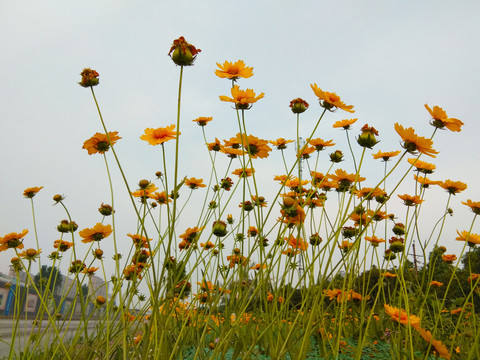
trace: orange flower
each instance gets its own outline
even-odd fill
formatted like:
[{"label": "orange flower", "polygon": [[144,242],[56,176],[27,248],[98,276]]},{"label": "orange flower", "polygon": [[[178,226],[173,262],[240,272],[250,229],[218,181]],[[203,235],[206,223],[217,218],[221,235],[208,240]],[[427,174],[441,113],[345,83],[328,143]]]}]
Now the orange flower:
[{"label": "orange flower", "polygon": [[326,92],[322,91],[316,84],[311,84],[311,87],[315,94],[319,99],[321,106],[328,110],[332,111],[336,110],[333,108],[339,108],[346,111],[351,113],[355,112],[353,109],[353,105],[347,105],[341,101],[340,97],[334,93]]},{"label": "orange flower", "polygon": [[139,197],[141,198],[145,197],[149,197],[150,198],[153,193],[159,189],[153,183],[149,183],[146,187],[130,193],[135,197]]},{"label": "orange flower", "polygon": [[291,236],[287,239],[286,240],[288,241],[288,245],[295,249],[298,249],[302,251],[306,251],[308,247],[309,244],[306,242],[301,239],[303,238],[296,238],[292,235],[289,235]]},{"label": "orange flower", "polygon": [[[106,134],[96,132],[94,136],[84,142],[82,148],[87,150],[89,155],[93,154],[98,153],[102,154],[109,150],[110,146],[115,144],[121,137],[118,136],[118,132],[108,132],[108,138]],[[110,142],[109,140],[110,137]]]},{"label": "orange flower", "polygon": [[267,296],[267,300],[268,302],[272,302],[274,298],[274,295],[272,293],[268,292]]},{"label": "orange flower", "polygon": [[279,150],[282,150],[286,148],[286,144],[293,142],[293,140],[286,140],[283,138],[278,138],[277,140],[273,141],[269,140],[268,142],[274,146]]},{"label": "orange flower", "polygon": [[111,225],[104,225],[100,223],[98,223],[92,228],[87,228],[79,232],[79,236],[83,238],[82,242],[87,243],[94,241],[100,241],[105,238],[109,236],[112,232],[113,231]]},{"label": "orange flower", "polygon": [[346,119],[338,121],[337,121],[333,124],[333,128],[342,128],[345,130],[349,130],[352,124],[354,124],[358,119],[359,118],[355,118],[353,119]]},{"label": "orange flower", "polygon": [[311,146],[313,147],[304,147],[302,152],[302,147],[297,154],[297,157],[303,157],[301,158],[306,159],[310,158],[310,155],[316,150],[315,147]]},{"label": "orange flower", "polygon": [[211,143],[207,143],[206,145],[207,145],[209,151],[220,151],[224,148],[223,147],[221,144],[219,139],[217,138],[215,138],[215,142]]},{"label": "orange flower", "polygon": [[146,194],[146,196],[154,200],[159,204],[161,205],[163,204],[167,204],[167,202],[172,202],[172,199],[169,198],[165,191],[161,192],[157,192],[151,193],[151,192]]},{"label": "orange flower", "polygon": [[366,198],[366,200],[371,200],[376,197],[378,196],[385,195],[385,191],[379,188],[378,187],[373,189],[373,188],[366,187],[359,190],[354,190],[355,195],[359,198]]},{"label": "orange flower", "polygon": [[389,272],[385,272],[383,275],[385,276],[383,277],[392,278],[396,278],[397,276],[398,275]]},{"label": "orange flower", "polygon": [[420,196],[417,195],[413,196],[406,194],[402,194],[404,195],[398,195],[399,198],[405,202],[403,203],[407,206],[410,206],[417,205],[421,204],[424,200],[420,199]]},{"label": "orange flower", "polygon": [[138,247],[150,248],[149,247],[149,242],[153,240],[151,239],[149,239],[144,236],[140,234],[130,234],[130,233],[126,235],[131,238],[134,244]]},{"label": "orange flower", "polygon": [[438,154],[438,151],[432,149],[433,141],[416,135],[414,129],[410,127],[406,129],[398,123],[395,123],[395,130],[401,137],[404,142],[402,146],[404,149],[413,154],[417,151],[424,154],[432,157],[436,157],[435,154]]},{"label": "orange flower", "polygon": [[427,188],[431,185],[440,185],[441,182],[439,181],[435,181],[431,180],[426,177],[424,177],[418,176],[414,174],[414,180],[415,180],[422,185],[420,187]]},{"label": "orange flower", "polygon": [[347,252],[353,247],[354,243],[352,241],[352,243],[347,240],[343,240],[339,246],[338,244],[338,248],[343,251],[346,252]]},{"label": "orange flower", "polygon": [[460,233],[457,229],[457,234],[460,236],[456,238],[456,240],[463,241],[467,241],[470,246],[472,246],[476,244],[480,244],[480,235],[474,234],[467,231],[463,231]]},{"label": "orange flower", "polygon": [[253,76],[253,67],[246,67],[243,60],[239,60],[234,63],[225,61],[223,65],[216,63],[219,68],[215,72],[216,75],[221,78],[226,78],[232,80],[236,80],[239,78],[248,78]]},{"label": "orange flower", "polygon": [[267,265],[265,264],[257,264],[255,265],[249,269],[255,270],[266,269],[267,267]]},{"label": "orange flower", "polygon": [[417,169],[417,171],[421,172],[425,174],[431,174],[436,168],[437,167],[433,164],[428,163],[414,158],[409,158],[407,161]]},{"label": "orange flower", "polygon": [[272,149],[267,145],[267,140],[260,139],[252,135],[248,135],[248,137],[239,133],[237,136],[237,140],[249,154],[253,159],[260,158],[264,158],[268,157],[269,153]]},{"label": "orange flower", "polygon": [[146,141],[151,145],[158,145],[163,143],[169,140],[176,139],[177,135],[181,135],[181,133],[174,131],[175,125],[172,124],[166,127],[154,129],[150,128],[145,129],[145,134],[139,138]]},{"label": "orange flower", "polygon": [[420,328],[416,330],[418,330],[422,338],[433,346],[438,354],[438,356],[448,360],[450,360],[450,354],[447,348],[441,341],[437,340],[434,339],[430,331],[426,331],[425,329],[421,328]]},{"label": "orange flower", "polygon": [[7,250],[9,248],[14,248],[23,249],[24,247],[23,242],[20,240],[28,233],[28,229],[24,229],[21,233],[14,233],[14,232],[7,234],[3,237],[0,237],[0,252],[3,251]]},{"label": "orange flower", "polygon": [[200,187],[206,187],[205,183],[204,185],[203,183],[203,179],[197,179],[193,177],[189,179],[186,179],[185,181],[185,185],[191,188],[192,190],[197,189]]},{"label": "orange flower", "polygon": [[68,250],[74,245],[72,242],[68,242],[60,239],[61,240],[58,240],[54,241],[54,248],[58,249],[58,251],[63,252],[64,252]]},{"label": "orange flower", "polygon": [[326,141],[320,138],[316,138],[318,139],[307,139],[308,143],[313,146],[314,146],[317,151],[321,151],[322,150],[326,147],[334,146],[333,140],[330,140]]},{"label": "orange flower", "polygon": [[461,132],[461,126],[464,125],[462,121],[454,118],[449,118],[444,110],[437,106],[433,106],[433,110],[425,103],[425,107],[432,117],[432,121],[431,124],[436,127],[442,129],[445,127],[450,130],[454,132]]},{"label": "orange flower", "polygon": [[429,285],[432,286],[434,286],[439,287],[445,285],[441,282],[439,282],[434,280],[432,281],[431,281]]},{"label": "orange flower", "polygon": [[185,233],[179,236],[181,238],[185,241],[189,243],[191,243],[197,240],[200,236],[200,234],[204,228],[205,227],[199,227],[201,228],[195,227],[193,228],[188,228]]},{"label": "orange flower", "polygon": [[381,243],[387,242],[384,239],[378,238],[374,235],[370,236],[372,237],[365,237],[365,240],[370,242],[374,247],[379,247],[377,246]]},{"label": "orange flower", "polygon": [[408,314],[405,310],[396,308],[391,306],[387,304],[384,304],[385,311],[391,318],[391,320],[393,320],[405,325],[410,325],[415,328],[418,328],[420,325],[420,319],[418,316],[412,315],[408,315]]},{"label": "orange flower", "polygon": [[208,122],[212,121],[213,117],[200,117],[191,121],[198,123],[197,124],[200,126],[206,126]]},{"label": "orange flower", "polygon": [[24,190],[23,195],[27,198],[33,198],[42,188],[43,190],[43,186],[39,187],[34,187],[28,188]]},{"label": "orange flower", "polygon": [[337,169],[334,176],[333,174],[328,174],[327,176],[338,183],[338,191],[343,192],[343,191],[347,191],[354,182],[360,182],[365,181],[365,178],[360,176],[359,174],[349,174],[345,171],[341,169]]},{"label": "orange flower", "polygon": [[93,276],[95,273],[99,268],[97,267],[92,267],[88,268],[83,268],[85,269],[81,272],[88,275],[89,276]]},{"label": "orange flower", "polygon": [[398,155],[402,152],[398,150],[398,151],[387,152],[383,152],[379,151],[378,153],[374,154],[372,154],[374,159],[383,159],[384,162],[389,161],[390,158]]},{"label": "orange flower", "polygon": [[88,87],[95,86],[99,84],[99,73],[96,71],[89,68],[85,68],[80,74],[82,76],[82,80],[78,83],[83,87]]},{"label": "orange flower", "polygon": [[461,203],[469,207],[475,214],[480,215],[480,202],[474,202],[471,200],[467,200],[467,202],[463,202]]},{"label": "orange flower", "polygon": [[25,260],[33,261],[31,260],[35,261],[35,259],[39,257],[41,252],[41,249],[36,250],[36,249],[31,248],[18,254],[18,256],[27,259]]},{"label": "orange flower", "polygon": [[450,264],[457,260],[457,258],[455,254],[451,254],[447,255],[442,255],[442,260],[445,262]]},{"label": "orange flower", "polygon": [[187,42],[183,36],[182,36],[174,41],[170,49],[168,54],[174,62],[176,64],[182,66],[191,66],[196,58],[197,54],[201,52],[201,50],[192,45]]},{"label": "orange flower", "polygon": [[254,173],[254,169],[252,168],[244,168],[246,169],[239,168],[241,169],[237,169],[231,173],[234,175],[236,175],[242,178],[244,177],[248,177],[252,175]]},{"label": "orange flower", "polygon": [[469,282],[476,281],[480,278],[480,274],[472,273],[471,274],[468,278],[467,281]]},{"label": "orange flower", "polygon": [[257,97],[255,93],[252,89],[240,90],[239,85],[234,85],[231,91],[232,98],[225,96],[220,96],[220,101],[231,102],[235,103],[236,108],[239,109],[246,110],[250,108],[252,104],[256,102],[260,99],[264,97],[264,93],[260,93]]},{"label": "orange flower", "polygon": [[438,185],[444,189],[449,193],[452,195],[454,195],[463,191],[467,189],[467,185],[464,182],[447,180],[443,182],[439,182],[439,184]]}]

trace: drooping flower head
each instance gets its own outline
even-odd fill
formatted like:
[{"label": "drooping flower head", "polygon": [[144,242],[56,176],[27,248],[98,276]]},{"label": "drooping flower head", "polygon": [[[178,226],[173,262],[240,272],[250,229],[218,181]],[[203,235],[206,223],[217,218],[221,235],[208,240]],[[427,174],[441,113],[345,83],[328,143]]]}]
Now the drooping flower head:
[{"label": "drooping flower head", "polygon": [[415,154],[417,151],[424,154],[435,158],[437,153],[438,155],[438,151],[432,149],[433,141],[416,135],[414,129],[410,127],[406,129],[396,122],[394,127],[396,131],[401,137],[404,142],[402,147],[410,153]]},{"label": "drooping flower head", "polygon": [[461,126],[464,125],[463,122],[458,119],[453,118],[449,118],[444,110],[437,106],[433,106],[433,110],[425,103],[425,107],[432,117],[432,121],[431,122],[432,126],[436,127],[441,129],[446,128],[454,132],[461,132]]},{"label": "drooping flower head", "polygon": [[176,64],[180,66],[191,66],[195,60],[197,55],[201,50],[196,48],[195,46],[188,43],[182,35],[181,37],[173,41],[173,43],[168,54],[174,62]]},{"label": "drooping flower head", "polygon": [[78,84],[85,88],[95,86],[99,84],[99,73],[96,71],[89,68],[85,68],[80,74],[82,76],[82,80]]},{"label": "drooping flower head", "polygon": [[245,110],[250,109],[252,104],[265,96],[263,92],[256,96],[255,92],[251,89],[241,90],[238,85],[234,85],[231,91],[232,99],[227,96],[221,96],[219,97],[221,101],[230,102],[236,103],[235,104],[236,109],[240,109]]},{"label": "drooping flower head", "polygon": [[217,63],[218,69],[214,71],[216,75],[221,78],[226,78],[234,81],[240,78],[248,78],[253,76],[253,67],[246,67],[243,60],[239,60],[234,63],[227,61],[225,61],[223,65]]},{"label": "drooping flower head", "polygon": [[24,197],[29,198],[33,198],[42,188],[43,190],[43,186],[39,187],[33,187],[25,189],[23,193]]},{"label": "drooping flower head", "polygon": [[93,154],[98,153],[102,154],[109,150],[110,146],[115,144],[121,137],[118,136],[118,132],[108,132],[108,137],[106,134],[97,132],[94,136],[84,142],[82,148],[87,150],[89,155]]},{"label": "drooping flower head", "polygon": [[311,84],[311,87],[315,94],[319,99],[321,106],[330,111],[334,111],[338,108],[351,113],[356,112],[353,109],[354,105],[347,105],[341,101],[340,97],[334,93],[326,92],[322,91],[316,84]]},{"label": "drooping flower head", "polygon": [[145,134],[139,138],[146,141],[151,145],[158,145],[170,140],[175,139],[177,136],[182,134],[180,132],[172,131],[176,128],[173,124],[166,127],[154,129],[150,128],[145,129]]}]

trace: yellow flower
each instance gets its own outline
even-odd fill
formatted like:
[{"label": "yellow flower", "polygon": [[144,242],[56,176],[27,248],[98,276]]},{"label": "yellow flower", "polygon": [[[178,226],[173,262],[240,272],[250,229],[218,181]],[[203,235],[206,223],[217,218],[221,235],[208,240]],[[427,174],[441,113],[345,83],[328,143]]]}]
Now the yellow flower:
[{"label": "yellow flower", "polygon": [[163,143],[169,140],[176,139],[177,135],[181,135],[181,133],[174,131],[175,125],[172,124],[166,127],[154,129],[150,128],[145,129],[145,134],[139,138],[146,141],[151,145],[158,145]]},{"label": "yellow flower", "polygon": [[23,242],[20,240],[28,233],[28,229],[24,229],[21,233],[14,233],[14,232],[7,234],[3,237],[0,237],[0,252],[3,251],[7,250],[9,248],[14,248],[23,249],[24,247]]},{"label": "yellow flower", "polygon": [[469,207],[470,207],[471,211],[478,215],[480,215],[480,202],[474,202],[471,200],[467,200],[467,202],[463,202],[461,203]]},{"label": "yellow flower", "polygon": [[410,206],[417,205],[421,204],[424,200],[421,199],[420,196],[417,195],[413,196],[406,194],[402,194],[404,195],[398,195],[399,198],[405,202],[403,203],[407,206]]},{"label": "yellow flower", "polygon": [[385,311],[391,318],[393,320],[405,325],[410,325],[415,328],[418,328],[420,325],[420,319],[418,316],[412,315],[408,315],[406,311],[402,309],[399,309],[395,307],[393,307],[387,304],[384,304]]},{"label": "yellow flower", "polygon": [[409,158],[407,161],[416,168],[416,170],[425,174],[431,174],[436,168],[437,167],[433,164],[429,163],[413,158]]},{"label": "yellow flower", "polygon": [[72,242],[68,242],[60,239],[55,241],[53,247],[59,250],[57,251],[64,252],[70,249],[74,244]]},{"label": "yellow flower", "polygon": [[87,243],[94,241],[99,241],[109,236],[112,232],[113,231],[111,226],[109,225],[104,225],[100,223],[98,223],[92,228],[87,228],[79,232],[79,236],[83,238],[82,242]]},{"label": "yellow flower", "polygon": [[422,338],[429,343],[433,344],[432,345],[435,349],[439,356],[445,359],[450,360],[451,357],[449,352],[447,348],[441,341],[437,340],[434,339],[430,331],[426,331],[426,330],[422,328],[418,328],[417,330],[418,330]]},{"label": "yellow flower", "polygon": [[193,190],[193,189],[197,189],[200,187],[206,187],[205,183],[204,185],[203,183],[203,179],[197,179],[193,177],[189,179],[186,179],[185,181],[185,185],[189,187]]},{"label": "yellow flower", "polygon": [[449,193],[452,195],[454,195],[463,191],[467,189],[467,185],[464,182],[447,180],[442,182],[441,183],[440,181],[438,185],[444,189]]},{"label": "yellow flower", "polygon": [[431,281],[429,285],[432,286],[434,286],[439,287],[445,285],[442,283],[434,280],[432,281]]},{"label": "yellow flower", "polygon": [[389,161],[390,158],[395,156],[399,155],[401,151],[383,152],[379,151],[378,153],[372,155],[374,159],[381,159],[384,161]]},{"label": "yellow flower", "polygon": [[269,156],[269,153],[272,149],[268,145],[267,140],[260,139],[252,135],[248,135],[248,137],[239,133],[237,136],[237,141],[242,144],[245,150],[253,159],[260,158],[265,158]]},{"label": "yellow flower", "polygon": [[338,121],[335,122],[332,127],[335,128],[342,128],[345,130],[349,130],[352,124],[354,124],[358,119],[359,118],[355,118],[353,119],[346,119]]},{"label": "yellow flower", "polygon": [[18,254],[19,257],[22,257],[26,259],[31,261],[31,260],[35,261],[36,258],[40,256],[41,250],[42,249],[37,250],[32,248],[30,248]]},{"label": "yellow flower", "polygon": [[435,158],[437,153],[438,155],[438,151],[432,149],[433,141],[416,135],[414,129],[410,127],[406,129],[396,122],[394,127],[396,131],[401,137],[404,142],[402,146],[404,149],[413,154],[417,151],[424,154]]},{"label": "yellow flower", "polygon": [[425,103],[425,107],[432,117],[432,121],[431,124],[436,127],[442,129],[445,127],[450,130],[454,132],[461,132],[461,126],[464,125],[462,121],[454,118],[449,118],[444,110],[437,106],[433,106],[433,110]]},{"label": "yellow flower", "polygon": [[213,120],[213,117],[200,117],[191,121],[198,123],[197,124],[200,126],[206,126],[208,122],[209,122]]},{"label": "yellow flower", "polygon": [[[108,132],[108,136],[102,133],[97,133],[92,137],[84,142],[82,148],[87,150],[89,155],[93,154],[98,153],[102,154],[109,150],[110,146],[115,144],[121,137],[118,136],[118,132]],[[108,141],[110,137],[110,142]]]},{"label": "yellow flower", "polygon": [[352,113],[356,112],[353,109],[353,105],[347,105],[341,101],[340,97],[334,93],[326,92],[322,91],[316,84],[311,84],[311,87],[315,94],[319,99],[321,106],[328,110],[333,111],[337,108],[339,108],[348,112]]},{"label": "yellow flower", "polygon": [[27,198],[33,198],[42,188],[43,190],[43,186],[39,187],[34,187],[28,188],[24,190],[23,195]]},{"label": "yellow flower", "polygon": [[241,169],[237,169],[232,172],[233,175],[236,175],[242,178],[243,177],[247,177],[251,176],[254,172],[254,169],[252,168],[244,168],[246,169],[239,168]]},{"label": "yellow flower", "polygon": [[414,174],[414,180],[415,180],[419,183],[420,183],[423,188],[427,188],[431,185],[438,185],[442,182],[438,181],[435,181],[431,180],[426,177],[424,177],[418,176]]},{"label": "yellow flower", "polygon": [[221,78],[225,78],[233,80],[237,80],[239,78],[248,78],[253,76],[253,67],[246,67],[243,60],[239,60],[234,63],[227,61],[225,61],[223,65],[216,63],[219,68],[215,72],[216,75]]},{"label": "yellow flower", "polygon": [[457,234],[460,236],[456,238],[456,240],[463,241],[467,241],[470,246],[472,246],[476,244],[480,244],[480,235],[474,234],[467,231],[463,231],[460,233],[457,229]]},{"label": "yellow flower", "polygon": [[[370,236],[372,237],[365,237],[365,240],[370,242],[374,247],[379,247],[377,246],[381,243],[384,243],[385,241],[384,239],[378,238],[374,235]],[[385,274],[386,276],[386,273]]]},{"label": "yellow flower", "polygon": [[255,93],[252,89],[240,90],[239,85],[234,85],[231,90],[232,98],[225,96],[220,96],[220,101],[231,102],[235,103],[236,108],[244,110],[249,109],[253,103],[264,97],[264,93],[262,92],[257,97]]},{"label": "yellow flower", "polygon": [[294,141],[292,140],[286,140],[283,138],[278,138],[277,140],[273,141],[269,140],[268,142],[274,146],[279,150],[282,150],[286,148],[286,144],[291,143]]},{"label": "yellow flower", "polygon": [[323,149],[326,147],[334,146],[333,140],[330,140],[326,141],[320,138],[316,138],[318,139],[307,139],[308,143],[312,146],[314,146],[317,151],[325,150]]}]

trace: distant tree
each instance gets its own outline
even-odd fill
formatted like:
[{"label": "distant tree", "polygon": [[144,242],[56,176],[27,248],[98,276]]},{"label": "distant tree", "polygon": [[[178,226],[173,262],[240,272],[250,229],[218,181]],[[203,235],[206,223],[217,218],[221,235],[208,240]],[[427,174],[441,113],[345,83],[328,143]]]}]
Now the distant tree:
[{"label": "distant tree", "polygon": [[57,267],[47,266],[48,265],[43,265],[40,270],[40,272],[35,275],[33,280],[35,285],[42,293],[48,288],[52,294],[58,289],[61,288],[63,282],[63,278],[60,271]]}]

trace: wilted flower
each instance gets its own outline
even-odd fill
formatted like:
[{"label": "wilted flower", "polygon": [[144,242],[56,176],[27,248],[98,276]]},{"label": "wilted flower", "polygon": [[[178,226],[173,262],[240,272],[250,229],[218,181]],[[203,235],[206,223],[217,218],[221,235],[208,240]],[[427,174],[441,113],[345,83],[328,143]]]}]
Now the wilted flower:
[{"label": "wilted flower", "polygon": [[80,74],[82,77],[81,81],[79,83],[81,86],[86,88],[89,87],[95,86],[99,84],[99,73],[96,71],[89,68],[85,68]]},{"label": "wilted flower", "polygon": [[23,195],[27,198],[33,198],[42,188],[43,190],[43,186],[39,187],[34,187],[28,188],[24,190]]}]

